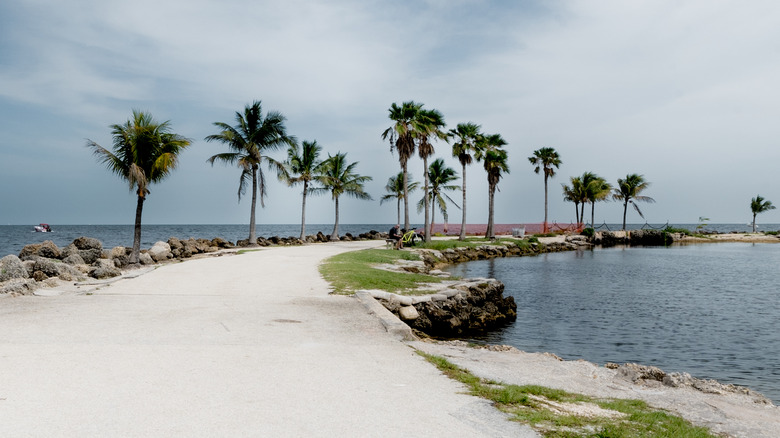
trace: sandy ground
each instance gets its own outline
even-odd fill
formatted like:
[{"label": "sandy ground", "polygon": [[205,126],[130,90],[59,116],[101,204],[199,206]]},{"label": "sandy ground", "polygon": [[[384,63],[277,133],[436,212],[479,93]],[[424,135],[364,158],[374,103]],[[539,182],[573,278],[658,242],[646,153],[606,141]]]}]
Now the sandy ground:
[{"label": "sandy ground", "polygon": [[538,384],[601,397],[640,398],[721,433],[742,437],[775,437],[780,429],[780,412],[776,406],[757,404],[742,396],[719,396],[686,389],[635,385],[617,377],[614,371],[583,361],[562,362],[548,355],[478,349],[419,341],[405,342],[387,332],[379,317],[353,297],[333,296],[316,269],[321,260],[339,252],[385,245],[375,241],[272,248],[235,256],[214,257],[169,264],[150,271],[131,273],[134,277],[105,284],[41,291],[48,296],[0,297],[0,436],[31,437],[68,436],[383,436],[529,437],[538,435],[525,426],[509,421],[486,401],[464,394],[463,386],[447,378],[413,352],[413,348],[440,355],[482,377],[515,384]]},{"label": "sandy ground", "polygon": [[464,388],[446,377],[393,335],[354,297],[330,296],[328,286],[316,269],[322,259],[340,252],[385,244],[374,241],[275,248],[242,254],[169,264],[132,279],[121,280],[89,292],[87,287],[53,296],[2,297],[0,305],[0,437],[169,437],[308,437],[359,436],[363,437],[454,436],[463,437],[538,436],[526,426],[508,421],[486,401],[463,394]]}]

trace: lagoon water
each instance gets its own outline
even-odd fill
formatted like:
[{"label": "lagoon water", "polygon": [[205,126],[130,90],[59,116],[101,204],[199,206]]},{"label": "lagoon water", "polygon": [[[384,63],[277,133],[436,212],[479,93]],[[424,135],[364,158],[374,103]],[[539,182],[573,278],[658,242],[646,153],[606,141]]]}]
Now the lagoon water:
[{"label": "lagoon water", "polygon": [[751,387],[780,404],[780,312],[777,270],[780,265],[780,244],[718,243],[667,247],[625,247],[545,254],[539,256],[476,261],[450,267],[449,271],[458,276],[497,278],[506,284],[505,293],[514,296],[518,306],[518,321],[479,340],[491,343],[512,345],[524,351],[554,353],[568,360],[583,359],[599,364],[632,362],[657,366],[668,372],[687,372],[696,377]]}]

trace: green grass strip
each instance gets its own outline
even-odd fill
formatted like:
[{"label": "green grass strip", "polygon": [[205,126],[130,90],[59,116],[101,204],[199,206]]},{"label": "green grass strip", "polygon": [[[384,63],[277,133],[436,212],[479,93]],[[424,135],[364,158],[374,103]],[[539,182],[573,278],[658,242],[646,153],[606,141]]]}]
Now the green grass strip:
[{"label": "green grass strip", "polygon": [[[459,367],[441,357],[425,353],[418,350],[417,353],[433,364],[443,373],[449,377],[462,383],[467,387],[470,394],[491,400],[497,408],[509,414],[513,420],[529,424],[546,438],[578,438],[582,437],[611,438],[717,438],[705,428],[694,426],[684,419],[661,410],[651,408],[644,401],[619,399],[599,399],[555,389],[534,385],[519,386],[494,382],[479,378],[467,370]],[[579,416],[555,411],[547,401],[561,403],[591,403],[600,407],[625,414],[619,418],[612,418],[597,416]]]},{"label": "green grass strip", "polygon": [[394,272],[375,268],[377,264],[392,264],[399,260],[419,260],[419,254],[407,251],[398,251],[390,249],[370,249],[343,253],[326,259],[319,267],[320,272],[323,276],[334,288],[334,293],[341,294],[351,294],[360,289],[375,289],[398,293],[413,293],[425,283],[436,283],[441,282],[440,278],[422,274]]}]

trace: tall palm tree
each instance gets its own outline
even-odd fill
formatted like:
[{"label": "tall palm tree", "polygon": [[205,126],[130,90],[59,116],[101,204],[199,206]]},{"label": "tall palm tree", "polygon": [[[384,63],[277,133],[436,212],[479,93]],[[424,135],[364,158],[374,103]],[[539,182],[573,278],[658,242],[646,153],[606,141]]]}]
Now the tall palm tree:
[{"label": "tall palm tree", "polygon": [[238,192],[239,203],[242,195],[246,192],[247,183],[251,181],[252,187],[252,196],[250,217],[249,244],[253,246],[257,243],[255,226],[257,193],[259,189],[261,206],[264,207],[265,185],[265,178],[260,164],[266,163],[270,170],[276,170],[277,174],[284,174],[284,168],[283,164],[271,158],[267,154],[278,149],[284,145],[291,145],[296,143],[295,138],[287,134],[284,123],[286,119],[281,113],[274,111],[267,112],[264,118],[262,111],[262,106],[260,101],[255,101],[250,105],[246,106],[243,113],[239,112],[235,114],[236,123],[234,127],[222,122],[213,123],[221,130],[218,134],[206,136],[206,141],[217,141],[227,145],[231,152],[217,154],[206,160],[213,165],[216,160],[229,164],[236,164],[241,170],[240,182]]},{"label": "tall palm tree", "polygon": [[476,155],[477,160],[483,161],[483,166],[487,174],[489,193],[489,204],[488,221],[485,238],[492,239],[496,238],[493,230],[494,220],[494,196],[497,189],[497,185],[503,173],[509,173],[509,169],[507,161],[507,152],[500,148],[508,143],[499,134],[485,135],[480,142],[480,147]]},{"label": "tall palm tree", "polygon": [[373,179],[369,176],[363,176],[355,173],[355,168],[358,162],[348,163],[346,159],[346,153],[338,153],[327,158],[324,163],[323,173],[316,179],[321,183],[322,188],[316,190],[330,191],[332,198],[335,202],[335,221],[333,230],[330,237],[331,240],[338,240],[339,210],[339,200],[340,196],[345,195],[359,199],[368,200],[372,199],[370,195],[364,191],[364,183]]},{"label": "tall palm tree", "polygon": [[471,154],[475,152],[481,136],[481,126],[471,122],[458,124],[456,128],[449,131],[449,136],[458,139],[453,143],[452,150],[453,157],[457,157],[462,166],[462,202],[461,206],[462,212],[462,220],[459,238],[461,241],[465,240],[466,224],[466,166],[472,164],[473,158]]},{"label": "tall palm tree", "polygon": [[315,180],[322,173],[323,167],[323,162],[319,157],[322,147],[318,145],[316,140],[311,142],[307,141],[303,141],[300,150],[296,143],[291,144],[287,151],[288,158],[284,163],[285,171],[284,178],[290,186],[302,183],[303,185],[300,240],[305,239],[305,215],[307,194],[313,193],[310,187],[311,182]]},{"label": "tall palm tree", "polygon": [[559,168],[562,163],[560,159],[559,155],[555,149],[550,147],[544,147],[534,151],[532,156],[528,158],[530,163],[535,166],[534,172],[538,174],[543,170],[544,178],[544,196],[545,200],[544,207],[544,232],[547,232],[548,214],[548,178],[555,176],[555,168]]},{"label": "tall palm tree", "polygon": [[586,196],[583,182],[581,177],[570,177],[570,185],[562,184],[564,201],[573,202],[575,206],[575,222],[581,223],[581,216],[579,206],[582,202],[584,211]]},{"label": "tall palm tree", "polygon": [[417,113],[417,117],[413,120],[413,134],[417,142],[418,154],[423,161],[424,171],[424,204],[425,208],[424,219],[424,236],[425,242],[430,242],[431,234],[429,186],[428,159],[435,151],[430,139],[447,139],[446,133],[442,130],[445,126],[444,117],[439,111],[435,110],[420,109]]},{"label": "tall palm tree", "polygon": [[622,228],[624,231],[626,227],[626,216],[628,204],[631,203],[639,214],[644,220],[644,217],[636,202],[640,202],[655,203],[654,199],[650,197],[641,195],[642,192],[649,187],[650,183],[645,180],[643,175],[635,174],[628,174],[625,179],[617,179],[617,187],[613,188],[612,199],[623,202],[624,210]]},{"label": "tall palm tree", "polygon": [[[397,203],[397,224],[401,224],[401,200],[404,199],[403,173],[399,171],[398,175],[389,178],[385,187],[386,193],[380,200],[380,205],[387,201],[395,199]],[[419,186],[419,182],[410,182],[408,186],[408,192],[410,193],[416,190]],[[411,175],[408,175],[409,179],[411,179]]]},{"label": "tall palm tree", "polygon": [[776,208],[771,201],[765,200],[759,195],[757,195],[756,198],[752,198],[750,206],[753,215],[752,228],[753,233],[756,233],[756,218],[757,214]]},{"label": "tall palm tree", "polygon": [[[459,186],[449,184],[458,178],[457,174],[455,170],[445,165],[443,159],[439,158],[432,162],[429,168],[430,188],[428,198],[432,201],[434,205],[438,205],[439,209],[443,216],[445,223],[448,219],[446,200],[460,208],[445,192],[459,189]],[[424,207],[425,195],[417,204],[418,213]],[[431,229],[435,221],[434,218],[435,208],[432,208],[431,215]]]},{"label": "tall palm tree", "polygon": [[112,124],[113,153],[91,140],[87,140],[87,146],[93,150],[93,154],[114,173],[128,182],[132,192],[134,188],[137,198],[133,245],[129,263],[138,263],[140,251],[142,212],[144,202],[150,191],[148,187],[150,184],[160,182],[174,170],[178,163],[178,157],[182,150],[191,144],[190,140],[170,132],[170,121],[160,122],[155,121],[151,114],[134,109],[132,117],[124,124]]},{"label": "tall palm tree", "polygon": [[595,203],[601,201],[607,200],[612,190],[612,186],[603,178],[591,172],[586,172],[582,177],[585,187],[585,198],[591,205],[591,227],[594,227],[595,213]]},{"label": "tall palm tree", "polygon": [[399,106],[394,102],[389,109],[389,117],[394,123],[382,133],[382,139],[389,139],[392,153],[394,148],[398,153],[399,162],[402,168],[404,193],[404,228],[409,229],[408,179],[407,168],[409,158],[414,154],[415,148],[415,143],[412,124],[423,104],[408,101]]}]

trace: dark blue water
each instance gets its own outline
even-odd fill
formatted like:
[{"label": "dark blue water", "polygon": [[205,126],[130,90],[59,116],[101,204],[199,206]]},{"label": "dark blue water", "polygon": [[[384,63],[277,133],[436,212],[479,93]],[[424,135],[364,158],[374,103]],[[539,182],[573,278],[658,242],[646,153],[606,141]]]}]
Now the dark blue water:
[{"label": "dark blue water", "polygon": [[717,243],[671,247],[617,248],[546,254],[534,257],[511,258],[477,261],[450,267],[449,272],[464,277],[488,277],[500,279],[518,304],[518,317],[515,323],[482,339],[487,342],[512,345],[524,351],[554,353],[566,359],[584,359],[598,364],[632,362],[657,366],[668,372],[688,372],[694,376],[750,387],[780,403],[780,299],[777,271],[780,266],[780,244]]},{"label": "dark blue water", "polygon": [[[96,238],[102,242],[104,249],[119,246],[131,247],[133,242],[133,225],[61,225],[51,224],[53,233],[35,233],[32,226],[22,226],[16,225],[0,226],[0,257],[10,254],[18,254],[25,245],[50,240],[62,248],[77,238],[83,236]],[[166,241],[171,237],[186,239],[191,237],[211,239],[219,237],[234,243],[238,240],[247,239],[249,234],[249,225],[142,225],[142,234],[141,249],[150,248],[156,241]],[[274,236],[285,237],[300,235],[300,224],[257,224],[256,229],[257,237],[270,237]],[[389,224],[339,224],[339,236],[348,233],[355,235],[373,230],[386,232],[393,226]],[[333,224],[306,224],[306,235],[312,235],[320,231],[327,235],[333,231]]]}]

